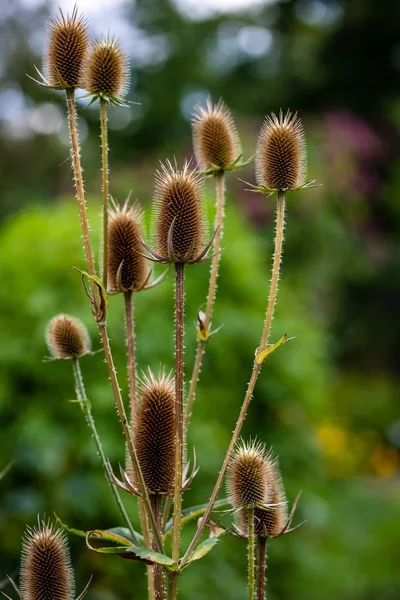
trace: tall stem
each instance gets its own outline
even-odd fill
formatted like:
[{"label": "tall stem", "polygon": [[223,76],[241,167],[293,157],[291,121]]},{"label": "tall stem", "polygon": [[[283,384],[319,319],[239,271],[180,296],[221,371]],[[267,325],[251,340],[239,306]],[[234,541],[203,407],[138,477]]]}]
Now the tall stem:
[{"label": "tall stem", "polygon": [[[181,524],[182,498],[183,443],[183,397],[184,375],[184,263],[176,263],[175,266],[175,471],[174,494],[173,519],[172,544],[172,558],[178,565],[180,552]],[[178,573],[172,573],[171,578],[177,580]],[[176,596],[176,580],[172,585]]]},{"label": "tall stem", "polygon": [[[223,232],[224,207],[225,199],[224,172],[216,174],[216,208],[215,227],[216,233],[213,245],[213,257],[211,266],[206,308],[204,322],[205,320],[205,328],[209,331],[216,292],[218,273],[220,258],[221,243]],[[197,347],[195,359],[185,411],[184,431],[186,436],[195,395],[196,388],[201,368],[202,360],[205,351],[206,343],[199,340]]]},{"label": "tall stem", "polygon": [[92,415],[90,402],[87,398],[83,378],[78,359],[72,359],[72,366],[74,378],[76,394],[88,425],[91,431],[96,444],[97,449],[105,474],[106,478],[109,482],[115,499],[119,509],[126,524],[129,529],[136,544],[141,544],[127,514],[123,504],[117,487],[111,483],[111,473],[104,453],[99,435]]},{"label": "tall stem", "polygon": [[[229,446],[203,518],[181,562],[181,567],[187,563],[203,532],[220,490],[234,449],[240,434],[254,390],[261,366],[254,362],[251,376],[237,422],[231,438]],[[270,290],[266,315],[260,345],[258,351],[264,349],[268,343],[272,321],[278,286],[284,234],[285,194],[280,190],[278,194],[275,243]]]},{"label": "tall stem", "polygon": [[67,103],[67,108],[71,150],[70,148],[76,192],[76,197],[78,201],[81,227],[85,253],[88,271],[91,276],[95,275],[95,268],[90,236],[86,207],[85,195],[80,157],[80,150],[77,123],[77,117],[74,92],[73,89],[66,89]]},{"label": "tall stem", "polygon": [[135,429],[137,413],[136,388],[137,375],[136,370],[135,345],[134,317],[133,310],[132,291],[124,292],[125,319],[126,335],[126,342],[128,358],[128,372],[129,384],[130,406],[130,413],[132,432]]},{"label": "tall stem", "polygon": [[108,145],[107,109],[107,104],[103,98],[100,98],[100,114],[101,136],[102,160],[102,180],[103,202],[103,282],[105,289],[107,289],[108,275],[108,206],[109,184],[108,178],[109,176],[108,153],[109,150]]},{"label": "tall stem", "polygon": [[258,536],[258,540],[257,544],[258,548],[257,565],[257,591],[256,600],[265,600],[265,587],[266,579],[265,575],[266,565],[266,555],[267,539],[266,537]]},{"label": "tall stem", "polygon": [[[155,595],[155,600],[164,600],[164,580],[163,569],[160,564],[156,564],[153,568],[154,583]],[[150,497],[154,514],[159,531],[161,532],[162,512],[162,496],[159,494],[151,494]],[[158,548],[154,548],[155,550]]]},{"label": "tall stem", "polygon": [[255,543],[254,512],[254,508],[249,508],[248,511],[248,600],[254,600],[255,586]]}]

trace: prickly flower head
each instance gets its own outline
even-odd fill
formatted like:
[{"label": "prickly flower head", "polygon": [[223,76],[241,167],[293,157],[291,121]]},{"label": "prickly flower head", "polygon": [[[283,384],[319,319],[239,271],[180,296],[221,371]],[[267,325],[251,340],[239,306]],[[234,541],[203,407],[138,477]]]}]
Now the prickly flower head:
[{"label": "prickly flower head", "polygon": [[256,176],[258,185],[274,190],[287,190],[299,188],[305,183],[307,164],[305,138],[302,124],[297,114],[292,115],[289,111],[284,115],[281,110],[278,117],[273,113],[265,119],[260,131],[256,151]]},{"label": "prickly flower head", "polygon": [[129,79],[129,65],[127,57],[122,50],[120,44],[114,39],[105,38],[94,43],[84,64],[82,83],[82,87],[95,96],[99,96],[106,99],[123,98],[128,91]]},{"label": "prickly flower head", "polygon": [[75,88],[79,87],[82,75],[84,62],[86,58],[89,46],[87,21],[79,15],[75,6],[71,16],[65,15],[61,10],[58,17],[50,21],[48,28],[48,42],[45,54],[43,60],[45,71],[49,85],[62,88]]},{"label": "prickly flower head", "polygon": [[72,600],[74,596],[74,578],[67,541],[64,533],[60,530],[55,529],[52,525],[43,521],[38,523],[36,528],[28,528],[23,540],[21,559],[20,587],[23,600]]},{"label": "prickly flower head", "polygon": [[238,158],[241,153],[241,146],[236,126],[230,111],[221,100],[214,105],[209,97],[204,105],[196,105],[192,122],[194,150],[197,161],[203,170],[206,170],[213,166],[219,167],[222,171],[230,165]]},{"label": "prickly flower head", "polygon": [[204,225],[201,198],[202,185],[198,175],[190,169],[188,163],[185,163],[183,169],[179,170],[168,162],[156,173],[156,179],[154,196],[155,202],[155,238],[158,254],[165,258],[165,262],[182,263],[195,262],[196,258],[201,254],[203,247]]},{"label": "prickly flower head", "polygon": [[48,324],[46,332],[46,339],[49,350],[53,358],[62,359],[78,358],[90,352],[91,348],[90,339],[85,325],[77,318],[64,314],[59,314],[52,319]]}]

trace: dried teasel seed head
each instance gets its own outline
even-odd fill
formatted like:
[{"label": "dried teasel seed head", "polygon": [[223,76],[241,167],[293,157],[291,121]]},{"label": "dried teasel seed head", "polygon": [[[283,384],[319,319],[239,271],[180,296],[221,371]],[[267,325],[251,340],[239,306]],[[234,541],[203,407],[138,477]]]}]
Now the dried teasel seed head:
[{"label": "dried teasel seed head", "polygon": [[265,119],[260,131],[256,151],[256,176],[258,185],[271,189],[282,190],[288,190],[298,188],[305,183],[307,164],[305,138],[303,127],[297,113],[293,115],[288,111],[284,117],[281,110],[278,117],[273,113]]},{"label": "dried teasel seed head", "polygon": [[246,443],[241,441],[237,446],[229,467],[228,482],[228,488],[231,501],[234,508],[248,508],[257,504],[261,505],[270,502],[272,491],[270,486],[271,478],[271,469],[265,445],[260,442],[254,442]]},{"label": "dried teasel seed head", "polygon": [[142,211],[137,203],[129,207],[129,196],[122,208],[115,204],[114,209],[109,211],[108,256],[108,289],[113,292],[137,291],[143,288],[149,275],[149,270],[146,259],[141,255],[143,248],[140,242],[141,234]]},{"label": "dried teasel seed head", "polygon": [[95,42],[89,53],[84,65],[82,83],[82,87],[92,94],[98,96],[109,98],[117,97],[121,98],[128,92],[129,78],[129,65],[127,57],[122,50],[120,45],[116,40],[106,38]]},{"label": "dried teasel seed head", "polygon": [[271,480],[271,487],[272,493],[270,502],[272,506],[268,508],[264,509],[255,508],[254,512],[255,530],[255,534],[264,537],[274,537],[280,534],[287,522],[288,518],[288,513],[286,496],[280,471],[277,458],[271,454],[266,458],[269,463],[272,477]]},{"label": "dried teasel seed head", "polygon": [[51,524],[41,521],[36,528],[28,528],[23,538],[21,558],[20,588],[24,600],[72,600],[75,595],[74,577],[66,537],[62,530],[57,530]]},{"label": "dried teasel seed head", "polygon": [[214,105],[209,97],[204,105],[196,105],[194,113],[192,123],[194,150],[197,161],[203,170],[209,169],[213,164],[222,170],[225,169],[235,161],[241,153],[241,145],[235,123],[230,111],[221,100]]},{"label": "dried teasel seed head", "polygon": [[51,86],[73,88],[79,87],[82,76],[84,62],[86,58],[89,46],[88,35],[88,28],[87,23],[84,17],[79,15],[75,6],[71,16],[65,15],[61,10],[58,17],[50,21],[48,28],[48,44],[43,60],[48,82]]},{"label": "dried teasel seed head", "polygon": [[[169,262],[190,262],[195,260],[203,250],[204,222],[202,211],[201,196],[202,187],[200,178],[195,172],[189,168],[189,164],[185,162],[183,169],[179,170],[169,162],[165,165],[161,164],[161,170],[157,171],[154,196],[155,204],[155,239],[158,253]],[[169,234],[172,226],[172,235]]]},{"label": "dried teasel seed head", "polygon": [[91,348],[90,339],[85,325],[77,318],[64,314],[59,314],[52,319],[48,324],[46,332],[46,339],[49,350],[53,357],[59,359],[67,359],[80,357],[90,352]]},{"label": "dried teasel seed head", "polygon": [[174,480],[175,442],[175,392],[173,376],[162,373],[156,378],[149,369],[148,376],[144,376],[140,386],[139,396],[140,397],[135,435],[135,443],[139,461],[145,483],[150,493],[171,494],[173,490]]}]

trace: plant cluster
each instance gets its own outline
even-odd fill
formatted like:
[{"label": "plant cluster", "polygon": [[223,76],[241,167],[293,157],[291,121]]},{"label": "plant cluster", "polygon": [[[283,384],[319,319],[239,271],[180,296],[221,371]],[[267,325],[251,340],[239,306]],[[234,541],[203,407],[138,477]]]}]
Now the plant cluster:
[{"label": "plant cluster", "polygon": [[[146,567],[150,600],[176,599],[178,591],[178,580],[183,571],[213,549],[222,536],[229,534],[247,539],[248,581],[248,600],[265,599],[266,542],[295,530],[291,526],[297,499],[289,512],[277,457],[260,441],[240,439],[241,430],[261,368],[270,355],[289,340],[285,334],[273,345],[269,340],[278,288],[282,256],[286,193],[313,185],[306,181],[306,154],[304,134],[300,119],[289,112],[267,117],[260,132],[255,155],[257,187],[248,183],[252,191],[270,196],[277,193],[276,231],[270,290],[260,344],[254,355],[250,380],[227,452],[209,501],[201,507],[183,508],[184,493],[197,474],[196,460],[188,458],[186,442],[203,356],[213,331],[212,318],[222,246],[226,174],[252,162],[243,160],[240,140],[233,117],[223,101],[196,106],[192,121],[195,167],[186,161],[180,169],[175,160],[161,165],[155,176],[152,237],[145,242],[142,224],[142,208],[128,199],[120,206],[109,194],[107,108],[129,106],[124,99],[128,88],[128,61],[118,42],[113,37],[90,42],[87,24],[75,8],[71,16],[61,14],[50,23],[43,73],[38,84],[66,93],[72,165],[87,267],[80,275],[98,330],[126,446],[126,463],[117,473],[106,457],[96,428],[81,369],[81,358],[92,351],[86,327],[75,317],[60,313],[50,320],[45,337],[52,357],[71,361],[77,401],[90,427],[104,472],[121,514],[122,525],[110,530],[80,531],[91,551],[142,561]],[[156,374],[149,368],[138,377],[135,350],[134,295],[161,283],[165,274],[153,281],[151,262],[164,263],[175,272],[175,370],[161,369]],[[62,522],[57,527],[39,519],[37,528],[29,529],[23,543],[20,587],[13,586],[23,600],[74,599],[73,575]],[[100,265],[96,265],[87,217],[76,104],[76,89],[85,89],[92,102],[99,102],[102,161],[103,233]],[[185,351],[185,271],[189,266],[208,261],[211,265],[205,308],[197,314],[197,347],[187,394],[184,373]],[[123,294],[129,381],[129,408],[127,412],[114,363],[107,324],[110,295]],[[213,231],[208,234],[202,188],[205,178],[214,178],[216,191],[216,217]],[[124,493],[138,498],[141,531],[135,531],[124,504]],[[182,550],[181,529],[197,518],[197,527],[188,548]],[[224,525],[218,511],[234,516],[232,525]],[[217,500],[225,480],[229,498]]]}]

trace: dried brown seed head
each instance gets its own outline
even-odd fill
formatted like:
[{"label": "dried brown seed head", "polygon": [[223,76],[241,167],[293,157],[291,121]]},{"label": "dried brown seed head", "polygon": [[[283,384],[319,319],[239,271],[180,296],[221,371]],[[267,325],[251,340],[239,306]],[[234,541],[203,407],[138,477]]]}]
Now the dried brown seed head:
[{"label": "dried brown seed head", "polygon": [[91,345],[89,336],[86,328],[80,320],[74,317],[64,314],[59,314],[52,319],[47,326],[46,335],[46,339],[49,350],[51,354],[54,358],[62,359],[77,358],[86,354],[91,351]]},{"label": "dried brown seed head", "polygon": [[73,600],[75,593],[74,577],[66,537],[62,530],[58,530],[48,523],[40,522],[36,528],[28,528],[23,539],[21,558],[20,588],[24,600]]},{"label": "dried brown seed head", "polygon": [[166,165],[161,165],[161,170],[157,171],[154,196],[155,202],[155,239],[158,253],[170,262],[190,262],[196,259],[202,251],[204,231],[204,224],[201,201],[201,181],[194,171],[190,170],[187,162],[181,171],[173,167],[168,161]]},{"label": "dried brown seed head", "polygon": [[121,98],[128,92],[129,78],[129,65],[127,57],[122,50],[119,43],[113,39],[102,39],[93,45],[84,64],[82,83],[82,87],[92,94],[107,97],[116,97]]},{"label": "dried brown seed head", "polygon": [[235,161],[241,153],[241,145],[235,123],[230,111],[221,100],[214,105],[209,97],[205,106],[200,105],[196,106],[192,122],[194,150],[197,161],[203,170],[209,169],[213,164],[221,169],[225,169]]},{"label": "dried brown seed head", "polygon": [[303,127],[297,113],[293,115],[288,111],[284,117],[281,110],[278,117],[273,113],[265,119],[260,131],[256,152],[256,176],[258,185],[266,187],[270,189],[285,190],[298,188],[305,183],[307,164],[305,139]]},{"label": "dried brown seed head", "polygon": [[272,493],[270,502],[271,506],[265,509],[255,508],[254,512],[255,530],[255,534],[265,537],[273,537],[278,535],[282,530],[286,524],[288,519],[288,514],[286,497],[277,459],[271,453],[267,458],[272,477],[271,480],[271,487]]},{"label": "dried brown seed head", "polygon": [[70,88],[75,88],[79,87],[82,75],[83,65],[86,58],[89,46],[88,35],[88,28],[87,23],[83,16],[79,16],[75,6],[71,16],[66,15],[60,10],[59,16],[50,22],[48,28],[48,43],[43,62],[48,81],[50,85]]},{"label": "dried brown seed head", "polygon": [[271,471],[270,464],[267,459],[268,455],[264,444],[260,442],[252,442],[248,443],[240,442],[237,447],[230,464],[228,479],[228,487],[232,504],[234,508],[248,508],[258,504],[261,505],[270,502],[272,493],[271,486]]},{"label": "dried brown seed head", "polygon": [[150,493],[172,494],[174,482],[175,446],[175,394],[174,381],[171,375],[160,374],[156,379],[150,370],[148,376],[143,377],[140,388],[140,400],[137,417],[137,422],[135,434],[135,443],[139,461],[145,483]]},{"label": "dried brown seed head", "polygon": [[109,214],[108,253],[108,290],[115,292],[121,292],[130,290],[137,291],[143,288],[149,275],[149,270],[146,259],[139,253],[143,253],[143,247],[140,242],[141,234],[142,211],[137,203],[129,207],[129,197],[121,209],[117,204]]}]

